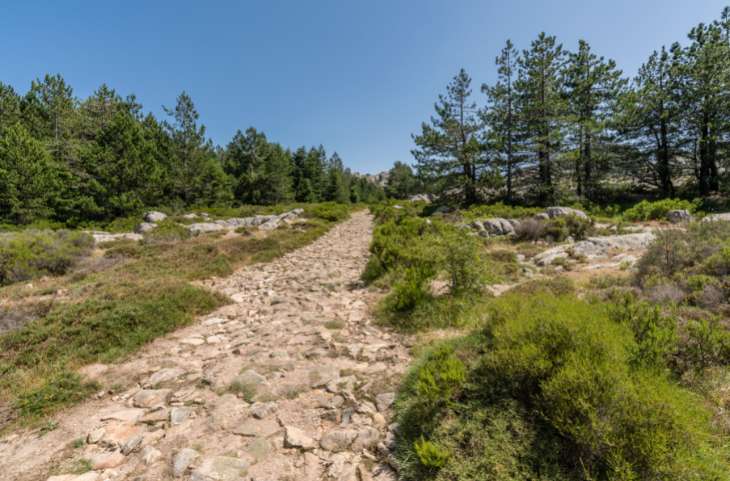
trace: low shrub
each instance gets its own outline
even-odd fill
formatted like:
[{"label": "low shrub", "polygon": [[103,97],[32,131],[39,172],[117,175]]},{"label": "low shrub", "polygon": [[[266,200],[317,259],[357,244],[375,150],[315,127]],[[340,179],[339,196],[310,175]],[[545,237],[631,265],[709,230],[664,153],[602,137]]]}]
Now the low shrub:
[{"label": "low shrub", "polygon": [[166,243],[177,242],[188,239],[192,237],[190,230],[184,226],[170,219],[166,219],[157,224],[156,228],[149,231],[144,234],[143,242],[150,244],[153,243]]},{"label": "low shrub", "polygon": [[340,204],[332,202],[323,203],[308,205],[304,207],[304,216],[312,218],[317,218],[332,222],[337,222],[348,218],[351,210],[351,206],[346,204]]},{"label": "low shrub", "polygon": [[45,275],[63,275],[70,269],[84,256],[88,254],[93,246],[93,239],[88,234],[66,230],[52,231],[40,231],[31,230],[22,232],[3,234],[0,238],[0,286],[27,280]]},{"label": "low shrub", "polygon": [[700,200],[690,201],[679,199],[662,199],[664,200],[653,201],[643,200],[623,213],[624,218],[630,221],[637,221],[660,220],[666,219],[667,213],[673,210],[686,210],[691,213],[696,212],[700,204]]},{"label": "low shrub", "polygon": [[531,217],[543,211],[543,209],[536,207],[513,206],[500,203],[494,203],[496,204],[471,206],[468,210],[462,211],[462,215],[467,219],[471,220],[475,219],[494,218],[519,219]]},{"label": "low shrub", "polygon": [[[597,481],[625,479],[719,480],[728,478],[730,471],[714,439],[709,414],[699,398],[644,362],[639,353],[654,356],[652,349],[642,350],[639,345],[652,346],[661,354],[661,344],[652,333],[638,342],[628,323],[611,321],[606,305],[586,303],[573,297],[539,294],[531,297],[509,294],[494,301],[485,327],[468,336],[440,344],[422,356],[407,375],[396,402],[398,426],[395,452],[401,479],[408,480],[593,480]],[[653,326],[652,322],[633,327]]]},{"label": "low shrub", "polygon": [[539,219],[533,218],[524,220],[517,225],[515,229],[516,234],[515,239],[518,241],[529,241],[546,240],[552,242],[562,242],[566,240],[570,237],[576,240],[583,240],[589,233],[592,226],[591,220],[573,215],[558,217],[550,219]]}]

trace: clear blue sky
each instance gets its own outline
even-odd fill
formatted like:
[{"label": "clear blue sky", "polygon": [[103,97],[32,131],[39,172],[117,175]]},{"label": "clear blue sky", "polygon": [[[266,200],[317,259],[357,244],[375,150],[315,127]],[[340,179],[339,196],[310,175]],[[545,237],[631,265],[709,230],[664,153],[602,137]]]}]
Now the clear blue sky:
[{"label": "clear blue sky", "polygon": [[131,1],[58,1],[6,0],[0,6],[0,80],[25,93],[31,80],[46,73],[61,73],[82,98],[104,82],[123,94],[135,93],[145,109],[160,114],[162,105],[171,106],[180,90],[191,94],[214,142],[225,145],[236,130],[254,126],[285,146],[324,144],[330,152],[337,149],[348,166],[365,173],[387,169],[394,160],[410,161],[411,135],[431,113],[433,101],[461,66],[473,76],[475,94],[481,83],[494,79],[494,58],[508,37],[521,49],[542,30],[557,36],[567,48],[574,48],[579,38],[586,38],[598,53],[616,60],[625,73],[632,75],[653,49],[683,39],[690,28],[700,21],[708,22],[718,17],[724,4],[722,0],[441,0],[387,0]]}]

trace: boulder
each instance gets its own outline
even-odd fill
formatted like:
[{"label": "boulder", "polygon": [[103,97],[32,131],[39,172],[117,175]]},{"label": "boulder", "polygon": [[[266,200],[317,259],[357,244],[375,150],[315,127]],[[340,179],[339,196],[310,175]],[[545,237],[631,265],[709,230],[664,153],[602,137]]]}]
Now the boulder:
[{"label": "boulder", "polygon": [[202,223],[198,223],[190,224],[187,228],[194,234],[198,234],[219,231],[225,230],[226,228],[225,226],[215,223],[207,222]]},{"label": "boulder", "polygon": [[135,228],[135,232],[142,234],[149,232],[155,229],[158,226],[154,223],[148,222],[142,222]]},{"label": "boulder", "polygon": [[689,211],[685,209],[678,209],[676,210],[672,210],[668,212],[666,216],[668,221],[675,224],[680,223],[685,223],[693,221],[693,217]]},{"label": "boulder", "polygon": [[139,241],[143,239],[142,235],[138,233],[124,233],[112,234],[107,232],[99,231],[88,232],[93,238],[96,243],[113,242],[113,241],[126,240]]},{"label": "boulder", "polygon": [[161,212],[157,211],[151,211],[147,213],[146,213],[144,217],[145,221],[151,223],[155,223],[160,222],[166,219],[167,215]]},{"label": "boulder", "polygon": [[574,216],[585,219],[589,219],[589,216],[584,212],[580,210],[568,207],[562,207],[556,206],[554,207],[550,207],[546,209],[545,214],[550,218],[562,217],[569,216]]},{"label": "boulder", "polygon": [[191,477],[191,481],[238,481],[243,479],[246,475],[249,465],[247,461],[238,458],[226,456],[216,456],[211,458],[207,458],[203,460],[199,467],[192,472]]},{"label": "boulder", "polygon": [[494,236],[500,236],[511,235],[515,234],[515,226],[514,222],[506,219],[500,218],[493,218],[482,221],[481,223],[484,229],[489,235]]},{"label": "boulder", "polygon": [[327,451],[336,452],[346,451],[358,436],[358,432],[351,429],[336,428],[326,433],[320,440],[320,446]]}]

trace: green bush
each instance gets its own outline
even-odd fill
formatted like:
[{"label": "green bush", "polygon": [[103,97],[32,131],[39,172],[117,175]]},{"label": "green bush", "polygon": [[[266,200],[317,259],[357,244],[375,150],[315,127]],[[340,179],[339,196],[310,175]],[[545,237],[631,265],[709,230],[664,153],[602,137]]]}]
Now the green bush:
[{"label": "green bush", "polygon": [[396,450],[402,480],[557,480],[718,480],[730,477],[730,471],[714,440],[709,414],[699,398],[671,381],[665,374],[636,360],[640,344],[657,347],[655,333],[636,339],[632,328],[654,326],[612,321],[607,305],[589,303],[570,297],[539,294],[529,297],[509,294],[494,301],[485,327],[469,336],[441,344],[418,360],[404,381],[396,403],[399,428]]},{"label": "green bush", "polygon": [[623,217],[630,221],[637,221],[660,220],[666,219],[667,213],[672,210],[687,210],[691,213],[696,212],[700,204],[700,200],[690,201],[679,199],[662,199],[664,200],[654,201],[643,200],[624,212]]},{"label": "green bush", "polygon": [[506,205],[502,203],[496,203],[494,204],[473,206],[467,210],[462,211],[462,215],[469,220],[489,218],[519,219],[533,216],[543,211],[543,209],[536,207],[530,207]]},{"label": "green bush", "polygon": [[592,226],[591,220],[573,215],[568,216],[558,217],[550,219],[527,219],[519,223],[515,229],[516,234],[515,239],[518,241],[529,241],[546,240],[552,242],[562,242],[571,237],[575,240],[584,240],[591,230]]},{"label": "green bush", "polygon": [[170,219],[166,219],[156,224],[158,225],[155,228],[149,231],[144,234],[144,243],[164,243],[177,242],[183,240],[189,239],[192,235],[189,229]]},{"label": "green bush", "polygon": [[323,219],[332,222],[336,222],[349,218],[351,207],[346,204],[339,204],[337,203],[329,202],[325,203],[306,205],[304,208],[304,214],[306,217]]},{"label": "green bush", "polygon": [[0,286],[27,280],[45,275],[63,275],[78,262],[80,258],[88,254],[93,246],[93,239],[86,233],[63,230],[55,231],[40,231],[31,230],[22,232],[4,234],[0,236]]}]

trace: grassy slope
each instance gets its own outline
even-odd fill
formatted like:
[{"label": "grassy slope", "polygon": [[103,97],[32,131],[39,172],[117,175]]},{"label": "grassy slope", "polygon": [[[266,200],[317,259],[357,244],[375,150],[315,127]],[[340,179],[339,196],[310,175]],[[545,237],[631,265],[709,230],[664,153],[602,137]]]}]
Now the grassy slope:
[{"label": "grassy slope", "polygon": [[[152,339],[190,323],[198,316],[210,312],[228,301],[222,296],[189,283],[194,280],[228,275],[243,265],[268,261],[311,242],[326,232],[337,221],[347,216],[348,209],[340,206],[310,206],[305,214],[309,220],[292,228],[278,229],[263,237],[206,235],[170,242],[158,240],[147,244],[119,243],[108,247],[104,254],[107,267],[89,272],[77,272],[52,280],[36,290],[38,295],[61,287],[65,290],[64,302],[55,304],[46,315],[0,337],[0,427],[18,421],[37,421],[63,406],[82,400],[97,387],[84,383],[75,373],[76,368],[89,363],[114,361],[134,351]],[[10,297],[28,296],[27,288],[18,285],[6,287],[1,293]]]}]

